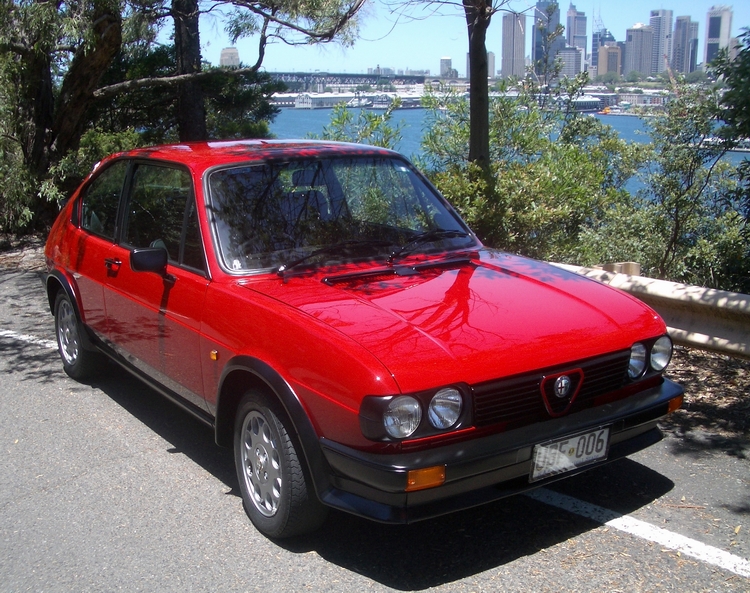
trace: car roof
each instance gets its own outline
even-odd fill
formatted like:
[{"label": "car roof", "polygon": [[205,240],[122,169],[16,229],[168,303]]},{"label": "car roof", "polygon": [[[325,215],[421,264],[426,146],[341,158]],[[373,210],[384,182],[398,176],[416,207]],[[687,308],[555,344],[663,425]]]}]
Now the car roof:
[{"label": "car roof", "polygon": [[290,140],[251,139],[247,140],[227,140],[183,143],[134,149],[116,156],[156,159],[183,163],[201,169],[223,164],[256,160],[298,158],[317,158],[329,156],[394,155],[399,153],[382,148],[367,145],[339,142],[315,140]]}]

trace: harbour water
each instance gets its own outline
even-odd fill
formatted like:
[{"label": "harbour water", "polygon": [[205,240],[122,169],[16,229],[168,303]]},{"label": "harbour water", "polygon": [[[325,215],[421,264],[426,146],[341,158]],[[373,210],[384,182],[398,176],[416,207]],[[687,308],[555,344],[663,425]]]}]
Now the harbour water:
[{"label": "harbour water", "polygon": [[[270,127],[271,132],[279,139],[304,138],[314,135],[318,136],[322,134],[324,127],[330,124],[332,109],[303,109],[283,108]],[[402,139],[396,149],[409,158],[420,155],[420,144],[427,112],[423,109],[407,109],[395,111],[392,121],[393,126],[403,124],[401,132]],[[643,120],[637,117],[629,116],[595,115],[617,131],[623,140],[638,142],[650,142]]]}]

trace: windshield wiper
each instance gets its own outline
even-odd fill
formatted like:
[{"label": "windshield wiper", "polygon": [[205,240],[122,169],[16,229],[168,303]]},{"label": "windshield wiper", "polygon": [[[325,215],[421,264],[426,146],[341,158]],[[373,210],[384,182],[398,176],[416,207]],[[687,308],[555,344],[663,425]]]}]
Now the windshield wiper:
[{"label": "windshield wiper", "polygon": [[458,230],[434,229],[419,234],[415,236],[410,240],[399,248],[391,253],[388,259],[389,264],[393,264],[396,259],[409,252],[415,247],[421,244],[445,239],[470,237],[469,233]]},{"label": "windshield wiper", "polygon": [[353,248],[368,247],[389,247],[393,245],[393,241],[379,240],[348,240],[325,246],[293,261],[282,264],[277,270],[277,275],[282,276],[291,269],[309,260],[322,255],[334,255],[344,253]]}]

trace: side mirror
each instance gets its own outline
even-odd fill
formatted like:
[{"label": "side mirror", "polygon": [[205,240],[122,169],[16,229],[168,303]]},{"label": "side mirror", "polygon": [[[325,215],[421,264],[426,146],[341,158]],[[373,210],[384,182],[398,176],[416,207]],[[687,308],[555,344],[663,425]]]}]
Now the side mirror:
[{"label": "side mirror", "polygon": [[167,268],[168,256],[166,249],[159,247],[151,247],[147,248],[137,248],[130,251],[130,265],[133,270],[137,272],[153,272],[165,277]]}]

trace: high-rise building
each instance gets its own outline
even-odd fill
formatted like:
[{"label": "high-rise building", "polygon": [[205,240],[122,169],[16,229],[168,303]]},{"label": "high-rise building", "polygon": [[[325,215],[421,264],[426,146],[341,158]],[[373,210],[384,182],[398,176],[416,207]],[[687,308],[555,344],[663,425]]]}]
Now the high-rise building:
[{"label": "high-rise building", "polygon": [[598,65],[598,56],[600,47],[604,46],[608,42],[615,42],[615,38],[610,31],[603,27],[600,29],[592,32],[591,66],[596,69]]},{"label": "high-rise building", "polygon": [[488,76],[488,77],[493,79],[496,77],[495,62],[496,62],[495,57],[495,53],[490,51],[491,52],[487,52]]},{"label": "high-rise building", "polygon": [[220,57],[220,67],[238,68],[240,65],[239,51],[234,47],[229,47],[221,50]]},{"label": "high-rise building", "polygon": [[695,71],[697,66],[698,32],[698,23],[691,20],[691,16],[678,16],[675,22],[675,26],[673,38],[673,46],[672,67],[674,71],[680,72],[686,74]]},{"label": "high-rise building", "polygon": [[626,77],[633,71],[637,72],[645,76],[649,76],[652,72],[652,56],[654,33],[652,28],[641,23],[637,23],[631,28],[627,29],[626,36],[626,48],[625,65],[623,69],[623,73]]},{"label": "high-rise building", "polygon": [[582,72],[583,66],[583,49],[576,47],[566,46],[558,51],[557,56],[561,61],[562,65],[560,73],[560,77],[567,77],[571,78]]},{"label": "high-rise building", "polygon": [[587,48],[587,37],[586,33],[587,25],[587,19],[585,13],[577,11],[576,7],[571,2],[567,14],[567,25],[565,33],[568,46],[581,48],[585,52]]},{"label": "high-rise building", "polygon": [[618,44],[611,42],[607,42],[610,44],[602,46],[599,50],[597,74],[601,76],[608,73],[613,72],[619,75],[622,71],[622,51]]},{"label": "high-rise building", "polygon": [[440,76],[443,78],[451,78],[452,70],[452,59],[449,57],[442,57],[440,61]]},{"label": "high-rise building", "polygon": [[672,62],[672,53],[673,11],[660,9],[651,11],[649,25],[653,30],[652,58],[651,73],[656,74],[666,71],[667,67]]},{"label": "high-rise building", "polygon": [[502,44],[501,67],[501,74],[503,78],[514,77],[523,78],[525,74],[526,17],[526,14],[507,13],[503,15],[502,26]]},{"label": "high-rise building", "polygon": [[704,53],[703,58],[704,62],[704,66],[707,65],[715,59],[721,49],[729,47],[730,43],[731,29],[733,12],[732,7],[721,5],[719,6],[712,6],[707,13],[706,24],[706,33]]},{"label": "high-rise building", "polygon": [[535,24],[532,47],[532,60],[536,74],[546,73],[553,66],[555,59],[560,50],[566,47],[564,36],[555,37],[550,44],[547,38],[550,32],[554,32],[560,23],[560,14],[559,5],[553,0],[537,0],[534,19]]}]

